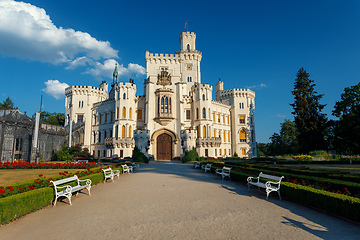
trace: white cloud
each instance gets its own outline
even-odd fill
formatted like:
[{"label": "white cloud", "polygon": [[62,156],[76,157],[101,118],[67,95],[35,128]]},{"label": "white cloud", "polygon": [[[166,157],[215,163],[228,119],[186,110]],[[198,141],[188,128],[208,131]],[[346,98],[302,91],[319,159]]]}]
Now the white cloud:
[{"label": "white cloud", "polygon": [[0,53],[10,56],[25,59],[35,60],[45,62],[49,62],[54,64],[69,63],[69,69],[79,65],[74,64],[74,61],[85,58],[95,60],[118,57],[118,51],[112,48],[108,41],[99,41],[86,32],[76,31],[72,29],[65,29],[61,27],[56,27],[51,20],[44,9],[35,6],[28,3],[18,2],[11,0],[0,0]]},{"label": "white cloud", "polygon": [[251,89],[257,89],[267,87],[267,85],[262,83],[260,85],[246,86],[246,88]]},{"label": "white cloud", "polygon": [[276,117],[283,118],[287,117],[286,116],[281,114],[276,114]]},{"label": "white cloud", "polygon": [[47,80],[49,81],[45,82],[46,88],[41,90],[43,90],[43,91],[57,99],[60,99],[64,97],[65,95],[65,89],[70,86],[69,85],[65,83],[62,83],[57,80]]},{"label": "white cloud", "polygon": [[115,66],[115,64],[118,64],[118,70],[119,76],[130,76],[135,75],[137,76],[146,74],[146,72],[145,68],[137,64],[132,63],[128,64],[127,68],[122,65],[124,64],[119,64],[116,60],[112,59],[107,59],[109,60],[105,60],[103,64],[99,62],[95,62],[92,66],[93,68],[87,70],[85,73],[90,74],[97,78],[101,78],[103,76],[107,77],[112,76]]}]

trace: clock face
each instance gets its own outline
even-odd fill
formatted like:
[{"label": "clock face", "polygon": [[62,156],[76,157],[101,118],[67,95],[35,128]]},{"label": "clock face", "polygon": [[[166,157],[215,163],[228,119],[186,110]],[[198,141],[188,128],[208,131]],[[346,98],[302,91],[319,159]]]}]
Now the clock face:
[{"label": "clock face", "polygon": [[192,64],[187,64],[187,68],[185,69],[189,70],[192,70]]}]

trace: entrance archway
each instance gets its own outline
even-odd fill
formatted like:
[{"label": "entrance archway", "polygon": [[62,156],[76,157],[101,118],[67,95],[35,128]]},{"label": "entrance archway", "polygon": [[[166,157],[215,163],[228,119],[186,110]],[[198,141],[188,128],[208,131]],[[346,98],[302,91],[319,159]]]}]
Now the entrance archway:
[{"label": "entrance archway", "polygon": [[172,156],[172,138],[169,134],[165,133],[161,133],[157,138],[157,160],[171,160]]}]

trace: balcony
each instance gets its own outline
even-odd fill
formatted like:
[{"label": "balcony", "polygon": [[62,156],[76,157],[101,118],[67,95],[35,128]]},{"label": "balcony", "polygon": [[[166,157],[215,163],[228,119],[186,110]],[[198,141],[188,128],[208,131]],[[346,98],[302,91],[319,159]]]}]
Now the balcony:
[{"label": "balcony", "polygon": [[135,140],[132,138],[105,138],[104,144],[109,147],[124,148],[133,147],[135,146]]},{"label": "balcony", "polygon": [[199,147],[220,147],[221,143],[221,138],[219,137],[213,137],[211,138],[197,138],[196,141],[196,146]]}]

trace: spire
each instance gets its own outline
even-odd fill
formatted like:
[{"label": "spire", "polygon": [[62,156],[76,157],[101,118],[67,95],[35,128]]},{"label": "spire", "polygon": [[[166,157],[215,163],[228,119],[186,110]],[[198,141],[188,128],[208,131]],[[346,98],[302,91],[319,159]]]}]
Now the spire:
[{"label": "spire", "polygon": [[118,76],[117,63],[115,63],[115,68],[113,74],[113,84],[117,84],[118,80]]}]

